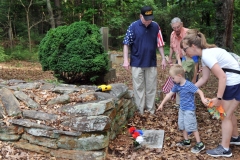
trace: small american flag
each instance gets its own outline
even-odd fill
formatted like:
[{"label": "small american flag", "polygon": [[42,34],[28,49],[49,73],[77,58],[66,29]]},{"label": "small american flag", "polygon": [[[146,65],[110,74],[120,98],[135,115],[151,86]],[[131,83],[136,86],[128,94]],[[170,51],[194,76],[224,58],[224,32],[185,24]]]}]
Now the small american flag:
[{"label": "small american flag", "polygon": [[[166,81],[165,83],[162,87],[162,92],[165,94],[169,93],[174,85],[174,83],[171,77],[169,76]],[[176,95],[175,93],[171,98],[173,101],[175,99]]]},{"label": "small american flag", "polygon": [[171,77],[169,76],[167,79],[167,80],[163,86],[162,88],[162,92],[165,94],[169,93],[174,85],[174,83]]}]

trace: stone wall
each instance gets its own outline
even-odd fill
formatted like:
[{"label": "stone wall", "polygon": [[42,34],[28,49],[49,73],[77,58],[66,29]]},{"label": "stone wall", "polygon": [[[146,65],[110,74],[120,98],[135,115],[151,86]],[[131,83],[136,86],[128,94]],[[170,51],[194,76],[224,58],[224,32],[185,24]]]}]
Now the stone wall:
[{"label": "stone wall", "polygon": [[132,92],[123,84],[111,84],[112,88],[109,92],[95,92],[97,86],[80,86],[54,83],[50,83],[43,81],[38,81],[29,83],[24,81],[16,80],[10,80],[8,81],[0,80],[0,140],[14,142],[14,146],[18,148],[25,149],[40,153],[48,154],[57,158],[62,158],[78,160],[101,160],[106,158],[109,141],[115,138],[122,130],[126,125],[129,118],[132,117],[137,107],[134,105]]}]

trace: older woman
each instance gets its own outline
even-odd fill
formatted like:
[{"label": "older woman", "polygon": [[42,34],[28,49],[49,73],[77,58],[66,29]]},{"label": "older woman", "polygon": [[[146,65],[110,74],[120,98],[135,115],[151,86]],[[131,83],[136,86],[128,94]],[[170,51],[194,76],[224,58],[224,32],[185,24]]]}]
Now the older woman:
[{"label": "older woman", "polygon": [[230,148],[229,149],[230,144],[240,145],[240,139],[237,128],[237,120],[234,114],[234,112],[237,108],[240,102],[240,74],[235,73],[231,72],[224,72],[221,68],[226,68],[236,70],[240,70],[240,67],[238,63],[225,49],[219,48],[213,44],[208,44],[205,37],[202,33],[197,30],[189,30],[184,38],[181,43],[181,48],[185,51],[188,56],[192,57],[197,55],[202,57],[202,76],[199,80],[195,85],[198,87],[200,87],[206,83],[209,77],[211,71],[218,79],[218,86],[216,98],[212,98],[213,105],[217,106],[222,105],[226,113],[226,116],[222,122],[222,140],[220,145],[213,149],[206,151],[209,156],[218,157],[222,156],[227,157],[232,157],[232,152]]}]

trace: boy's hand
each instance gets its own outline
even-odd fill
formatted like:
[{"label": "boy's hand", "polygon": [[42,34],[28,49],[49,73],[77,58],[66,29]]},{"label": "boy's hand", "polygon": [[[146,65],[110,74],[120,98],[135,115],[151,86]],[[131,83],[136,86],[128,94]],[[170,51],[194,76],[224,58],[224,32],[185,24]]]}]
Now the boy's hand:
[{"label": "boy's hand", "polygon": [[208,106],[209,102],[210,101],[206,98],[202,98],[204,99],[201,99],[202,103],[206,106]]},{"label": "boy's hand", "polygon": [[161,110],[162,112],[163,107],[164,106],[160,104],[157,110],[157,111]]}]

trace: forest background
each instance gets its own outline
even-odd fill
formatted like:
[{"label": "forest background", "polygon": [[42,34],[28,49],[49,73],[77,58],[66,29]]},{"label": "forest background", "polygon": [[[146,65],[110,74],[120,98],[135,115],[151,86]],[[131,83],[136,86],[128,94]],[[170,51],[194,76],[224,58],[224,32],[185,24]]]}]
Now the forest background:
[{"label": "forest background", "polygon": [[[20,67],[24,64],[14,60],[26,60],[32,62],[38,62],[38,56],[39,44],[49,30],[65,25],[69,25],[78,21],[85,21],[100,27],[109,27],[109,46],[110,52],[115,51],[122,52],[122,40],[130,23],[139,19],[140,8],[145,5],[149,5],[153,7],[155,20],[160,25],[165,43],[165,54],[169,54],[169,40],[172,29],[170,25],[171,19],[177,16],[183,21],[185,27],[190,28],[196,28],[205,34],[209,43],[214,43],[221,47],[225,48],[238,54],[240,53],[240,1],[235,0],[0,0],[0,62],[7,61],[6,63],[1,63],[1,65],[6,65]],[[172,147],[182,136],[177,130],[177,126],[169,127],[169,125],[176,124],[177,114],[175,107],[160,113],[156,113],[158,117],[149,117],[147,114],[140,118],[137,114],[129,124],[147,129],[151,126],[151,129],[165,129],[167,140],[165,143],[164,152],[160,154],[159,151],[143,150],[137,151],[133,151],[131,147],[132,139],[128,136],[122,135],[118,138],[109,144],[109,159],[133,159],[137,156],[141,159],[148,158],[156,159],[170,157],[173,159],[181,159],[177,157],[184,159],[211,159],[205,154],[199,154],[195,155],[187,153],[186,150],[182,150]],[[210,120],[208,113],[199,102],[197,112],[201,115],[199,121],[201,136],[206,142],[207,149],[213,148],[219,143],[220,135],[220,121],[214,121]],[[6,75],[10,78],[35,80],[36,79],[53,79],[52,74],[48,72],[41,73],[38,69],[42,67],[38,63],[37,67],[30,63],[21,73],[19,69],[9,71],[12,67],[1,68],[1,79]],[[117,67],[118,79],[115,81],[124,83],[131,87],[131,74],[121,67]],[[208,97],[212,97],[217,94],[215,92],[217,82],[215,78],[211,76],[213,78],[203,90],[206,92]],[[9,145],[0,141],[0,157],[7,156],[6,152],[10,152]],[[239,147],[232,147],[234,155],[233,159],[238,159],[240,155]],[[25,152],[16,150],[12,152],[13,156]],[[167,75],[167,71],[164,71],[158,76]],[[161,80],[166,78],[159,77],[159,84],[163,83]],[[239,113],[236,118],[240,119]],[[164,122],[159,125],[159,121]],[[34,153],[29,157],[34,157]],[[173,105],[169,104],[169,107]]]},{"label": "forest background", "polygon": [[49,30],[64,25],[69,25],[77,21],[86,21],[99,27],[109,27],[109,49],[121,51],[123,38],[130,23],[139,19],[140,8],[145,5],[149,5],[153,7],[155,20],[160,25],[165,43],[165,54],[168,54],[170,35],[172,31],[170,24],[172,18],[177,17],[181,18],[185,27],[190,28],[197,28],[206,35],[209,43],[214,43],[219,46],[240,54],[240,44],[238,43],[240,39],[240,1],[227,0],[7,0],[0,0],[0,61],[5,61],[10,59],[38,61],[38,46],[43,38]]}]

